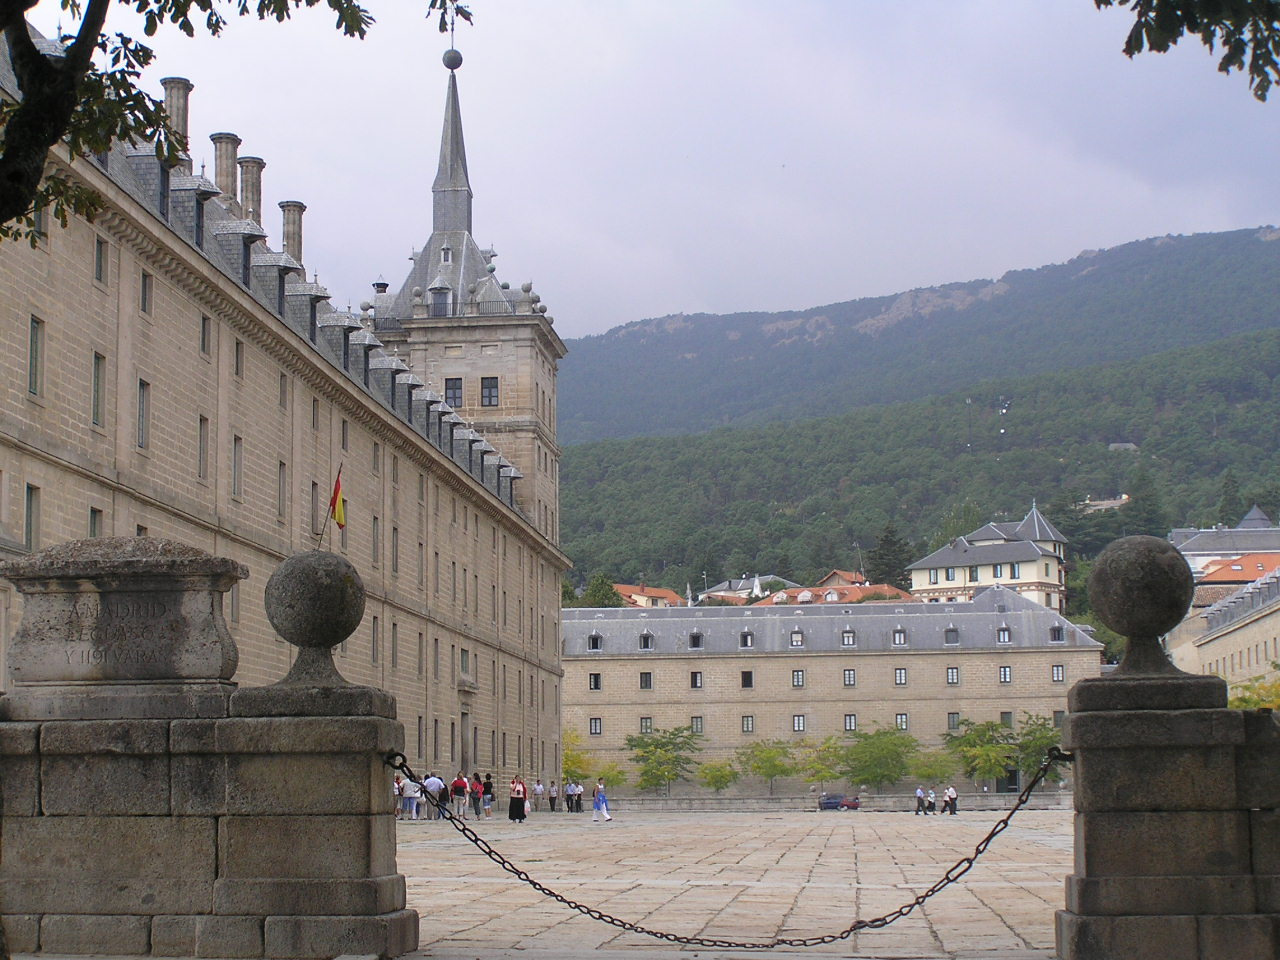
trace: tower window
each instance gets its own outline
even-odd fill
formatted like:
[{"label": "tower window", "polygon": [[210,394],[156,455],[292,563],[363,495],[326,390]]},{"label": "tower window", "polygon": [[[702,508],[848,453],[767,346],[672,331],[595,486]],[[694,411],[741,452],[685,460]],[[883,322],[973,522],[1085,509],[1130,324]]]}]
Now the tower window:
[{"label": "tower window", "polygon": [[463,398],[463,383],[462,378],[445,378],[445,402],[451,407],[456,409],[462,406]]},{"label": "tower window", "polygon": [[440,263],[443,265],[452,263],[452,252],[450,246],[443,246],[440,251]]},{"label": "tower window", "polygon": [[499,404],[499,377],[481,377],[481,406],[488,407],[497,407]]}]

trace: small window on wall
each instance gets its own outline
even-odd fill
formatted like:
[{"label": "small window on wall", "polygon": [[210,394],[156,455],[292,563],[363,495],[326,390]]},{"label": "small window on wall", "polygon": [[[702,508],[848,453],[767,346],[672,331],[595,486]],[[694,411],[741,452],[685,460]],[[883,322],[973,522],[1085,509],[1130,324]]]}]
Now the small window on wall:
[{"label": "small window on wall", "polygon": [[1051,666],[1051,681],[1057,683],[1065,682],[1065,666],[1061,664],[1056,664]]},{"label": "small window on wall", "polygon": [[741,687],[744,689],[752,689],[754,686],[754,676],[753,671],[745,670],[741,672]]},{"label": "small window on wall", "polygon": [[806,728],[806,719],[805,715],[793,715],[793,732],[804,732]]},{"label": "small window on wall", "polygon": [[741,729],[743,733],[754,733],[754,716],[750,715],[743,715],[741,718]]},{"label": "small window on wall", "polygon": [[898,686],[903,686],[907,685],[908,679],[907,668],[894,668],[894,683]]},{"label": "small window on wall", "polygon": [[481,377],[481,406],[486,407],[495,407],[499,406],[499,377]]},{"label": "small window on wall", "polygon": [[845,687],[852,687],[856,686],[856,669],[848,668],[843,670],[843,683]]},{"label": "small window on wall", "polygon": [[1003,684],[1007,684],[1012,682],[1012,675],[1011,666],[1000,666],[998,674],[999,682]]},{"label": "small window on wall", "polygon": [[703,734],[703,717],[699,716],[690,717],[690,727],[692,732],[696,734]]},{"label": "small window on wall", "polygon": [[653,731],[653,724],[652,717],[640,717],[640,734],[651,734]]},{"label": "small window on wall", "polygon": [[847,732],[855,732],[857,729],[857,721],[856,714],[844,714],[844,730]]},{"label": "small window on wall", "polygon": [[602,735],[602,718],[596,718],[589,718],[589,734],[595,736]]},{"label": "small window on wall", "polygon": [[947,727],[948,731],[955,731],[960,729],[960,712],[949,712],[947,715]]},{"label": "small window on wall", "polygon": [[1000,724],[1007,727],[1012,728],[1013,726],[1013,711],[1002,711],[1000,714]]},{"label": "small window on wall", "polygon": [[462,378],[445,378],[445,402],[456,410],[462,406],[463,394],[463,385]]},{"label": "small window on wall", "polygon": [[690,685],[691,689],[701,689],[703,686],[703,675],[701,671],[691,671],[690,676]]},{"label": "small window on wall", "polygon": [[589,673],[588,680],[588,684],[589,690],[597,691],[602,689],[602,677],[601,673]]},{"label": "small window on wall", "polygon": [[946,681],[947,685],[958,685],[960,681],[960,672],[959,667],[954,666],[946,667]]},{"label": "small window on wall", "polygon": [[642,690],[653,690],[653,673],[645,671],[639,673],[639,688]]},{"label": "small window on wall", "polygon": [[797,688],[804,687],[805,683],[805,670],[792,670],[792,687]]},{"label": "small window on wall", "polygon": [[909,718],[907,713],[899,713],[895,715],[895,728],[901,730],[909,730]]}]

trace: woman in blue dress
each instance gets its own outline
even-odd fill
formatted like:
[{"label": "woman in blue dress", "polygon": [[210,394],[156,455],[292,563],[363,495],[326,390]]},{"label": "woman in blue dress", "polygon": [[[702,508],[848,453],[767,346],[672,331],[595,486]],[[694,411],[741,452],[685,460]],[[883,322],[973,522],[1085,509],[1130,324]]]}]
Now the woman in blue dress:
[{"label": "woman in blue dress", "polygon": [[598,779],[593,791],[593,822],[598,822],[602,812],[604,821],[610,821],[612,818],[609,812],[605,784],[603,777]]}]

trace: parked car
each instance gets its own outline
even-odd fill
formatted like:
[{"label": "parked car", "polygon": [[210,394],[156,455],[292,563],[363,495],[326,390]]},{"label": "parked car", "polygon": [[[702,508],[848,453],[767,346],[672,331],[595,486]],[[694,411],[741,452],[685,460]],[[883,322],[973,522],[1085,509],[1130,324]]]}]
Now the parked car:
[{"label": "parked car", "polygon": [[860,808],[860,799],[856,796],[847,796],[839,794],[824,794],[819,797],[818,806],[819,810],[856,810]]}]

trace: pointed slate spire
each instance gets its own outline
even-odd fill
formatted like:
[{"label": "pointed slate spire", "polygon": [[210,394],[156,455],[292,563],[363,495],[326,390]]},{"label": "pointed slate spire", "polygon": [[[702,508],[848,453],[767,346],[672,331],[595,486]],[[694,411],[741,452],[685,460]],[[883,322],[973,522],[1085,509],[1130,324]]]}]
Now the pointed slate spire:
[{"label": "pointed slate spire", "polygon": [[439,233],[453,231],[472,231],[472,191],[469,183],[455,71],[462,61],[461,54],[451,49],[444,54],[444,64],[450,71],[444,116],[438,171],[433,186],[433,231]]}]

